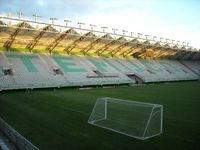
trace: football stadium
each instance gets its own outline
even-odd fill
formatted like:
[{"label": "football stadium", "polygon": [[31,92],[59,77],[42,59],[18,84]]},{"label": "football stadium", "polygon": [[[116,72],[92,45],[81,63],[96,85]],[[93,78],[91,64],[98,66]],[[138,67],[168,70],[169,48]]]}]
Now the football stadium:
[{"label": "football stadium", "polygon": [[34,19],[23,17],[23,12],[18,12],[18,16],[14,17],[10,15],[0,15],[0,150],[60,150],[65,149],[76,150],[80,149],[109,150],[131,150],[135,149],[146,150],[166,150],[170,149],[181,150],[200,150],[200,112],[199,108],[200,104],[199,98],[200,84],[200,51],[191,47],[189,43],[171,40],[132,32],[129,35],[125,29],[120,35],[115,28],[112,32],[107,32],[107,27],[101,27],[101,30],[96,30],[94,25],[90,24],[90,28],[84,28],[85,23],[78,22],[78,26],[71,26],[69,20],[64,20],[65,25],[56,23],[57,18],[50,18],[50,22],[39,20],[40,16],[33,14]]}]

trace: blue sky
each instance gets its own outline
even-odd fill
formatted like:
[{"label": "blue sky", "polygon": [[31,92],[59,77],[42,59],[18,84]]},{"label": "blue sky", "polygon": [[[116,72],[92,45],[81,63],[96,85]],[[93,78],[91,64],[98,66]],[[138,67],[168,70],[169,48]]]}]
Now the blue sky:
[{"label": "blue sky", "polygon": [[183,41],[188,41],[190,45],[200,50],[200,0],[0,0],[0,14],[5,15],[9,12],[12,12],[14,16],[17,16],[17,12],[20,10],[24,12],[24,16],[28,18],[32,18],[32,14],[36,13],[42,16],[42,20],[48,21],[48,18],[53,17],[59,18],[58,24],[64,24],[63,20],[67,19],[72,21],[72,24],[76,24],[78,22],[83,22],[87,24],[96,24],[98,29],[102,26],[108,26],[110,31],[113,27],[114,28],[120,29],[116,32],[121,33],[121,30],[126,30],[130,32],[140,33],[164,37],[166,38]]}]

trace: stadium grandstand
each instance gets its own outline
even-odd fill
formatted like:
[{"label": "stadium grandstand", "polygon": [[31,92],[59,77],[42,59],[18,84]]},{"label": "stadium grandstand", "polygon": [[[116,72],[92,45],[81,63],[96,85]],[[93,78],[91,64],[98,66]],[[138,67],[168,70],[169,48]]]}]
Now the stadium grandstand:
[{"label": "stadium grandstand", "polygon": [[[196,3],[190,6],[189,3],[178,2],[179,5],[166,1],[161,6],[160,1],[126,1],[97,1],[72,1],[68,0],[52,1],[46,1],[42,0],[17,2],[17,0],[0,2],[3,14],[0,14],[0,150],[61,150],[65,149],[76,150],[123,150],[131,150],[135,149],[144,150],[200,150],[200,119],[197,118],[200,114],[200,98],[199,94],[200,86],[200,50],[198,46],[198,17],[196,12],[200,9],[193,6],[200,6]],[[12,16],[12,12],[4,13],[11,10],[15,13],[20,9],[24,9],[25,13],[38,12],[45,17],[43,21],[36,13],[32,14],[32,18],[24,16],[20,10],[17,17]],[[79,19],[85,22],[93,20],[94,25],[81,22],[75,23],[61,17]],[[138,30],[134,32],[107,27],[115,24],[120,28]],[[143,31],[143,27],[148,28],[144,31],[159,35],[160,37],[144,34],[137,32]],[[194,43],[172,40],[171,38],[183,40],[184,37]],[[160,34],[165,34],[170,31],[169,38],[165,38]],[[53,18],[45,19],[52,16],[58,16],[64,20]],[[95,26],[99,22],[107,26]],[[112,12],[110,16],[106,17],[108,12]],[[184,19],[186,24],[181,25]],[[108,18],[113,23],[108,23]],[[128,4],[134,6],[129,8]],[[149,21],[155,22],[152,25]],[[189,24],[194,19],[193,24]],[[142,10],[137,12],[138,8]]]},{"label": "stadium grandstand", "polygon": [[191,80],[196,80],[200,79],[200,52],[189,46],[189,43],[182,43],[167,39],[160,38],[158,41],[154,35],[152,39],[147,35],[138,34],[137,36],[132,33],[129,36],[124,29],[122,34],[110,33],[106,32],[106,27],[102,27],[103,31],[96,31],[91,24],[91,29],[83,28],[83,23],[79,23],[79,27],[66,26],[55,24],[56,18],[51,18],[52,23],[41,22],[36,20],[31,20],[19,18],[0,16],[0,90],[45,88],[54,87],[84,86],[103,85],[136,84],[140,83],[161,82]]}]

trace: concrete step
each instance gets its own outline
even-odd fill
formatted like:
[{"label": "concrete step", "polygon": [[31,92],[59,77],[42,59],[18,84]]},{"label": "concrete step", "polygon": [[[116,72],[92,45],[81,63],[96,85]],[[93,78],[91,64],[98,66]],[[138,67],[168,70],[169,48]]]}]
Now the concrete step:
[{"label": "concrete step", "polygon": [[9,141],[10,140],[6,138],[0,130],[0,150],[16,150],[16,147]]}]

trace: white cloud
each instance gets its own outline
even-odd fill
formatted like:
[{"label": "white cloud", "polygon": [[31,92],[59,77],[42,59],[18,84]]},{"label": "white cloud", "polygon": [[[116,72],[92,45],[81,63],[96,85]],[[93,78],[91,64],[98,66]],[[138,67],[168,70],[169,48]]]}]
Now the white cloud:
[{"label": "white cloud", "polygon": [[45,4],[44,0],[37,0],[37,4],[40,6],[44,6]]}]

